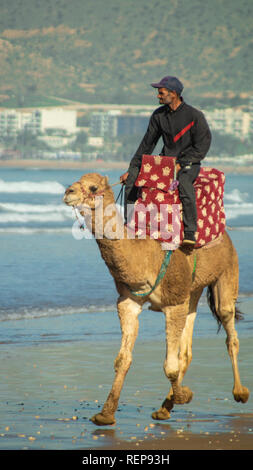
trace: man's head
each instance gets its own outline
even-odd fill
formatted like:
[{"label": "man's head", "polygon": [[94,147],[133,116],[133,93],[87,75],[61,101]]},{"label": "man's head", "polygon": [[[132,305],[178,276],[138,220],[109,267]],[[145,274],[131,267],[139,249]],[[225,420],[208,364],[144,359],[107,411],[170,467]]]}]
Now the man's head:
[{"label": "man's head", "polygon": [[165,88],[171,91],[174,91],[180,96],[183,90],[183,85],[180,81],[180,80],[173,76],[166,76],[157,83],[152,83],[151,86],[155,88]]},{"label": "man's head", "polygon": [[157,96],[159,100],[160,104],[166,104],[170,105],[180,100],[180,96],[183,90],[183,85],[180,81],[180,80],[175,77],[171,76],[166,76],[161,81],[157,83],[152,83],[151,86],[158,89],[158,94]]}]

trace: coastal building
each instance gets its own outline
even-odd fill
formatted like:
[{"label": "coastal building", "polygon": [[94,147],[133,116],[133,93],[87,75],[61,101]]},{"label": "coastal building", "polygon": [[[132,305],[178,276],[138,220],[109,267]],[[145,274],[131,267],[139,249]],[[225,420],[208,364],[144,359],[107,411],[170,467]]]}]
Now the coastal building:
[{"label": "coastal building", "polygon": [[31,112],[17,112],[17,114],[19,118],[19,127],[18,131],[25,131],[25,130],[35,135],[41,133],[41,111],[39,110],[35,110]]},{"label": "coastal building", "polygon": [[67,136],[61,135],[56,135],[48,135],[38,136],[38,140],[39,140],[45,143],[48,147],[56,149],[60,149],[60,148],[68,146],[76,140],[76,136],[74,135],[65,135]]},{"label": "coastal building", "polygon": [[101,148],[103,148],[104,144],[104,138],[99,136],[99,137],[90,136],[89,138],[88,136],[88,145],[92,147]]},{"label": "coastal building", "polygon": [[16,111],[11,109],[9,110],[4,110],[0,112],[0,136],[3,137],[12,136],[10,137],[16,136],[17,133],[20,127],[20,117]]},{"label": "coastal building", "polygon": [[93,113],[91,118],[90,129],[91,136],[95,137],[109,137],[113,138],[118,137],[125,135],[142,134],[146,131],[148,125],[150,114],[124,114],[120,111],[110,111],[108,112],[101,112]]},{"label": "coastal building", "polygon": [[17,110],[13,109],[0,111],[0,137],[13,136],[17,135],[19,132],[27,130],[28,131],[35,135],[44,134],[51,130],[56,130],[63,131],[68,135],[75,134],[77,131],[77,114],[75,110],[67,110],[59,108],[45,109],[42,108],[31,111]]},{"label": "coastal building", "polygon": [[227,108],[223,109],[216,109],[212,111],[204,111],[206,118],[211,129],[217,131],[221,134],[228,134],[233,135],[241,139],[245,139],[249,136],[250,132],[251,124],[251,116],[250,112],[245,112],[241,110],[234,108]]},{"label": "coastal building", "polygon": [[65,130],[67,134],[75,134],[77,131],[76,120],[77,122],[77,114],[75,110],[68,110],[60,108],[54,108],[52,109],[43,109],[39,112],[41,112],[41,132],[46,133],[50,129],[54,129]]},{"label": "coastal building", "polygon": [[117,117],[122,113],[116,110],[112,110],[107,112],[98,112],[92,113],[90,125],[90,133],[92,137],[117,137]]},{"label": "coastal building", "polygon": [[144,114],[140,114],[136,115],[130,114],[131,115],[126,115],[118,116],[117,119],[117,136],[129,135],[130,136],[134,134],[139,134],[143,136],[146,131],[148,126],[150,115]]},{"label": "coastal building", "polygon": [[[111,111],[107,112],[92,113],[90,125],[90,135],[94,137],[103,137],[116,138],[125,135],[129,135],[130,136],[136,134],[143,135],[146,131],[150,117],[150,113],[132,114],[134,113],[124,114],[119,111]],[[203,111],[211,129],[222,134],[232,135],[243,140],[247,139],[253,130],[253,98],[251,112],[245,112],[239,109],[234,108],[216,109],[209,111]]]},{"label": "coastal building", "polygon": [[249,105],[250,121],[250,133],[252,136],[253,132],[253,96],[251,96],[249,101]]}]

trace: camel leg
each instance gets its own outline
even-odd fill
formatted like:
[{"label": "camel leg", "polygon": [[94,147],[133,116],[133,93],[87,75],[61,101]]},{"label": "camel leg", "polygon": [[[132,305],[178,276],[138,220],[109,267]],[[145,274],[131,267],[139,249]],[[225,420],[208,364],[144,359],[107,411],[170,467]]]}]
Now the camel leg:
[{"label": "camel leg", "polygon": [[231,295],[231,276],[230,279],[230,284],[226,272],[212,287],[216,310],[218,315],[227,334],[226,343],[229,356],[231,360],[234,380],[233,393],[234,399],[238,402],[246,403],[249,396],[249,391],[247,387],[242,386],[240,379],[237,357],[239,352],[239,342],[236,330],[235,329],[235,306],[236,298]]},{"label": "camel leg", "polygon": [[[185,324],[181,338],[180,342],[179,353],[179,369],[178,382],[180,385],[191,362],[192,358],[192,339],[194,324],[197,312],[197,305],[203,289],[198,290],[200,291],[196,291],[191,295],[189,312],[186,318]],[[152,418],[156,420],[165,420],[170,418],[170,412],[174,405],[173,389],[171,388],[161,407],[156,411],[152,414]],[[188,388],[188,399],[187,403],[191,401],[193,394]]]},{"label": "camel leg", "polygon": [[172,407],[168,406],[173,394],[173,403],[180,404],[186,403],[192,398],[192,391],[187,387],[180,387],[180,366],[179,353],[184,329],[185,329],[189,307],[189,301],[188,301],[181,305],[170,307],[166,307],[164,310],[166,321],[166,357],[164,363],[164,371],[171,383],[172,391],[165,400],[159,411],[152,414],[153,419],[168,419],[170,416],[169,411]]},{"label": "camel leg", "polygon": [[124,382],[125,377],[130,367],[132,360],[132,352],[138,333],[138,328],[139,324],[138,317],[142,308],[138,303],[128,298],[120,298],[118,302],[118,314],[119,316],[122,334],[121,346],[118,354],[114,362],[115,374],[113,385],[101,412],[93,416],[90,421],[97,425],[104,425],[115,424],[115,419],[114,415],[117,409],[120,395]]}]

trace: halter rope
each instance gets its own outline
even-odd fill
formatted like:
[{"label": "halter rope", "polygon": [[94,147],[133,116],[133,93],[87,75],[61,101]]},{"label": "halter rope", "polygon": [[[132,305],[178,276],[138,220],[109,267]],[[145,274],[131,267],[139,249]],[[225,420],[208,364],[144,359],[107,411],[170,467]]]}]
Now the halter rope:
[{"label": "halter rope", "polygon": [[[95,194],[93,193],[87,193],[80,182],[79,183],[81,188],[81,192],[83,193],[86,198],[86,199],[90,199],[99,195],[103,195],[104,193],[104,191],[100,191],[100,192]],[[120,198],[120,205],[122,205],[123,199],[123,192],[124,188],[123,184],[119,181],[110,185],[111,187],[115,186],[119,184],[122,184],[122,188],[121,188],[116,200],[116,204],[119,198]],[[84,223],[81,223],[80,219],[79,219],[76,207],[73,207],[74,212],[77,220],[78,221],[80,230],[85,230],[85,228]]]},{"label": "halter rope", "polygon": [[[148,292],[142,293],[138,293],[130,290],[131,294],[132,294],[139,297],[144,297],[150,295],[155,289],[163,278],[166,272],[170,259],[172,252],[172,250],[168,250],[167,252],[166,250],[165,256],[158,275],[154,285],[153,286]],[[194,257],[194,264],[192,274],[192,282],[194,279],[194,277],[196,273],[196,267],[197,257],[195,252]]]},{"label": "halter rope", "polygon": [[172,252],[172,250],[168,250],[167,252],[166,250],[165,256],[158,275],[154,285],[153,286],[148,292],[142,293],[138,293],[130,290],[131,294],[132,294],[139,297],[144,297],[151,294],[163,278],[166,272],[170,259]]}]

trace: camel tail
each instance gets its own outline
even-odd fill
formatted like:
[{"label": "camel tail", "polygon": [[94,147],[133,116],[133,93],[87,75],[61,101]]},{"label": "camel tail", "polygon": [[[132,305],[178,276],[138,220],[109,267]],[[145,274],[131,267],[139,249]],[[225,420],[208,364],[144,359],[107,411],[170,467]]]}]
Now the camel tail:
[{"label": "camel tail", "polygon": [[[210,309],[212,313],[218,324],[218,328],[217,332],[218,334],[221,328],[222,324],[222,323],[218,314],[217,309],[216,311],[215,300],[213,290],[211,284],[207,289],[207,301]],[[235,320],[238,321],[242,320],[243,318],[243,314],[237,306],[235,306]]]}]

